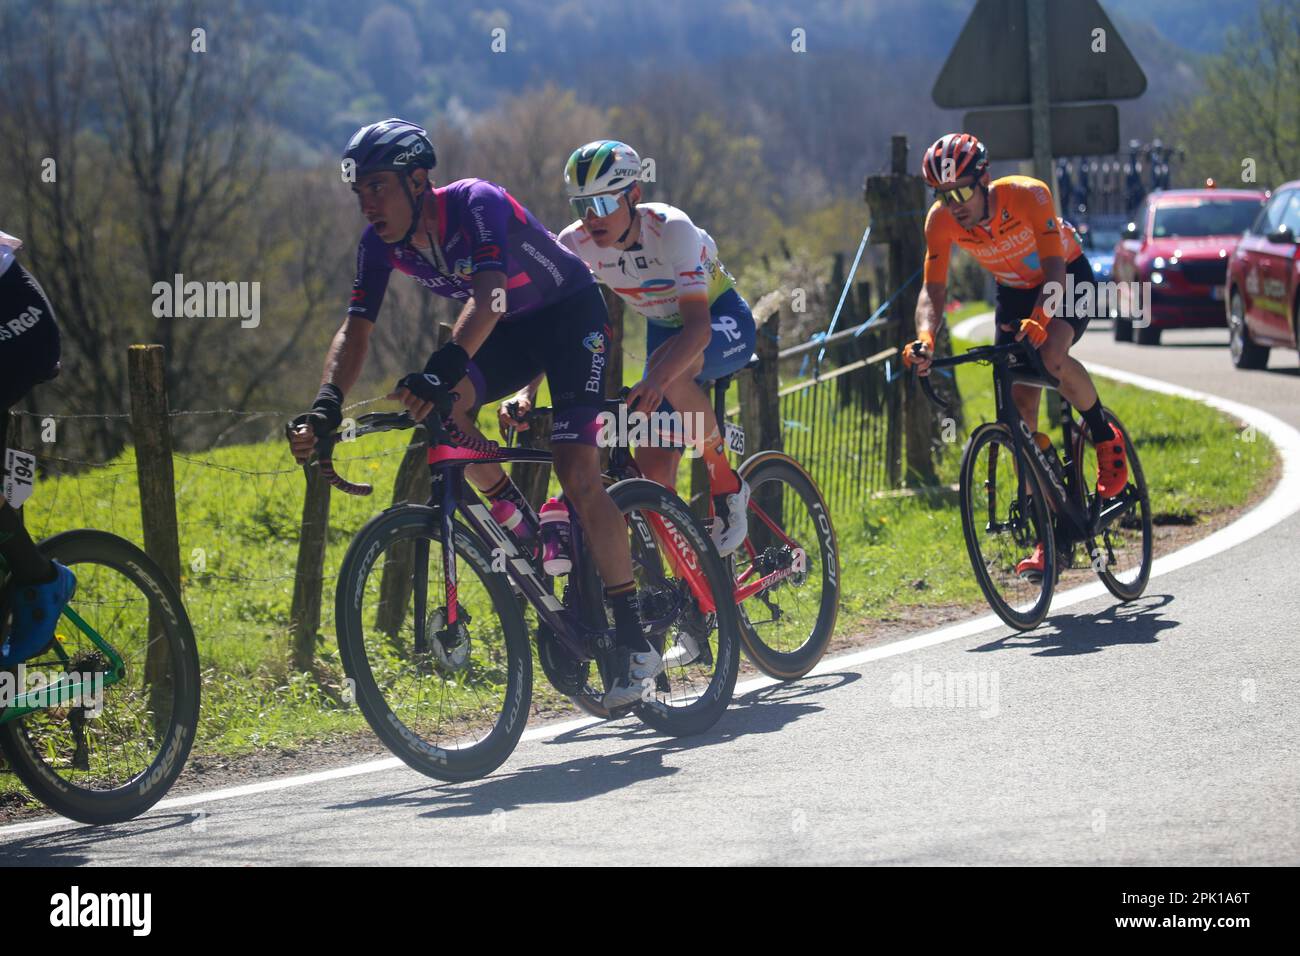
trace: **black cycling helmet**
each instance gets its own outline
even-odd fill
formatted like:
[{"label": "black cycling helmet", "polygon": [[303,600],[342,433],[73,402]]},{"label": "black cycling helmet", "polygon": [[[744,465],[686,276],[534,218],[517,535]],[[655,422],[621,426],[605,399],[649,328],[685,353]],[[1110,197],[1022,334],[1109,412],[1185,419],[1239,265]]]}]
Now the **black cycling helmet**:
[{"label": "black cycling helmet", "polygon": [[343,154],[343,161],[352,160],[355,164],[355,174],[359,176],[378,171],[408,172],[420,167],[430,171],[437,166],[434,149],[426,131],[418,126],[396,117],[363,127],[354,134]]},{"label": "black cycling helmet", "polygon": [[419,218],[425,192],[418,199],[411,194],[408,181],[415,169],[433,170],[436,166],[436,158],[431,140],[424,128],[399,118],[393,117],[361,128],[352,137],[343,153],[344,172],[349,161],[355,164],[354,174],[357,178],[374,172],[389,171],[397,172],[412,209],[411,224],[401,242],[409,241]]}]

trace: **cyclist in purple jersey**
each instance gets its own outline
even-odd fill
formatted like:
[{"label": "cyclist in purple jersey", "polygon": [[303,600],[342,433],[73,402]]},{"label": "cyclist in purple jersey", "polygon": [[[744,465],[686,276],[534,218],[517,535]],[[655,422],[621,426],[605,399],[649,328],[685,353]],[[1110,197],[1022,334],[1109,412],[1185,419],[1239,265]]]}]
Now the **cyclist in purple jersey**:
[{"label": "cyclist in purple jersey", "polygon": [[[299,462],[310,457],[316,435],[330,433],[341,423],[344,392],[358,380],[391,271],[396,267],[435,293],[464,302],[449,343],[432,353],[422,369],[402,377],[388,397],[401,401],[417,421],[434,412],[450,416],[461,433],[486,441],[474,422],[480,404],[512,394],[544,372],[555,408],[552,440],[555,470],[570,507],[577,511],[613,613],[620,663],[603,701],[611,709],[635,702],[664,665],[642,632],[625,521],[602,484],[596,440],[610,337],[603,297],[584,263],[565,249],[507,190],[485,180],[465,179],[437,189],[429,175],[436,163],[431,142],[422,128],[395,118],[359,129],[345,149],[343,169],[370,224],[359,243],[356,278],[347,315],[327,354],[321,388],[311,410],[295,419],[290,445]],[[530,511],[498,463],[482,463],[466,468],[469,478],[488,498]]]},{"label": "cyclist in purple jersey", "polygon": [[348,313],[371,319],[377,317],[392,269],[408,274],[436,294],[465,301],[473,294],[472,277],[482,271],[501,271],[507,274],[508,309],[501,319],[509,322],[563,299],[593,283],[591,273],[579,258],[562,247],[531,213],[500,186],[482,179],[464,179],[432,190],[438,228],[432,263],[423,251],[402,243],[388,244],[371,225],[359,242],[353,300]]}]

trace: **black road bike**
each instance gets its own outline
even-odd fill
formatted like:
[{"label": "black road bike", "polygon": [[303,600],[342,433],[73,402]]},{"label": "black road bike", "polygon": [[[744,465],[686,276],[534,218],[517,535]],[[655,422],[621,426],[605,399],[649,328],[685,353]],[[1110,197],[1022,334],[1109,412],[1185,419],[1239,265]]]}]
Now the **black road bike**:
[{"label": "black road bike", "polygon": [[[1068,402],[1060,400],[1061,454],[1038,444],[1012,399],[1012,385],[1019,383],[1056,389],[1060,383],[1044,369],[1039,352],[1027,341],[975,347],[960,355],[934,359],[932,367],[942,369],[972,362],[987,362],[993,366],[997,421],[979,425],[969,438],[962,457],[959,488],[963,529],[970,561],[984,595],[997,615],[1013,628],[1029,631],[1045,619],[1062,566],[1074,566],[1079,550],[1108,590],[1122,601],[1134,601],[1145,591],[1152,565],[1152,518],[1148,490],[1139,458],[1127,430],[1111,411],[1105,415],[1123,436],[1128,464],[1128,484],[1116,498],[1102,499],[1094,488],[1096,453]],[[1038,543],[1044,548],[1043,572],[1016,570]],[[929,375],[919,377],[927,398],[943,409],[949,406],[935,391]]]},{"label": "black road bike", "polygon": [[[341,657],[358,704],[376,735],[411,768],[448,782],[482,777],[504,763],[522,736],[530,711],[534,671],[523,602],[532,606],[540,623],[536,636],[538,662],[547,680],[564,695],[598,700],[614,676],[615,641],[599,578],[576,512],[571,512],[572,572],[563,580],[545,575],[539,552],[499,525],[464,476],[464,468],[480,462],[551,461],[549,452],[484,443],[458,433],[453,424],[435,414],[426,419],[431,496],[426,504],[401,503],[377,515],[357,533],[342,563],[336,595],[336,622]],[[687,629],[705,653],[646,682],[641,699],[614,714],[632,713],[660,732],[676,735],[698,734],[715,725],[730,701],[738,672],[739,630],[734,603],[712,597],[730,593],[727,572],[701,523],[677,496],[647,479],[628,479],[608,488],[625,519],[646,638],[661,651]],[[338,434],[318,438],[315,459],[331,485],[351,494],[369,494],[369,486],[350,483],[335,472],[332,457]],[[356,421],[355,437],[416,425],[406,412],[364,415]]]}]

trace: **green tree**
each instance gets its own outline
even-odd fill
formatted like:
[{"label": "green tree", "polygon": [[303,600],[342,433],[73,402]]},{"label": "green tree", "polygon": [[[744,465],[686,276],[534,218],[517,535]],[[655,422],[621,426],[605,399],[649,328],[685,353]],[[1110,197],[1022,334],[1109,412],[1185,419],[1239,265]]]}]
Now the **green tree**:
[{"label": "green tree", "polygon": [[[1232,29],[1225,39],[1222,52],[1206,59],[1204,69],[1205,90],[1174,117],[1174,128],[1188,148],[1189,158],[1204,174],[1214,176],[1225,185],[1239,183],[1273,186],[1300,173],[1300,0],[1260,0],[1256,22],[1245,30]],[[1248,160],[1253,160],[1254,180],[1250,180]]]}]

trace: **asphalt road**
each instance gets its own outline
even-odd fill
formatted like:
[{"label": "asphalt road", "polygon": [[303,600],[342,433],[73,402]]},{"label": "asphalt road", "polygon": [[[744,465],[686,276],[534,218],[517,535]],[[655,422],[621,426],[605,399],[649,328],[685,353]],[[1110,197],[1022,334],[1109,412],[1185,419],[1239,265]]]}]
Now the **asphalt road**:
[{"label": "asphalt road", "polygon": [[[169,802],[130,824],[96,830],[66,823],[0,828],[0,863],[9,864],[171,865],[601,863],[1168,864],[1295,864],[1300,861],[1300,766],[1295,731],[1299,724],[1300,513],[1242,543],[1153,579],[1144,600],[1120,609],[1107,594],[1057,605],[1049,625],[1027,636],[986,620],[921,635],[899,634],[895,642],[824,663],[822,671],[793,685],[742,688],[733,707],[710,734],[688,740],[665,739],[630,720],[606,726],[575,722],[560,733],[532,731],[508,763],[487,780],[444,786],[387,761],[351,772]],[[1160,349],[1114,344],[1100,328],[1079,343],[1081,357],[1243,402],[1300,428],[1300,371],[1295,354],[1276,355],[1270,372],[1234,372],[1220,332],[1171,334]],[[938,683],[952,692],[924,693]]]}]

